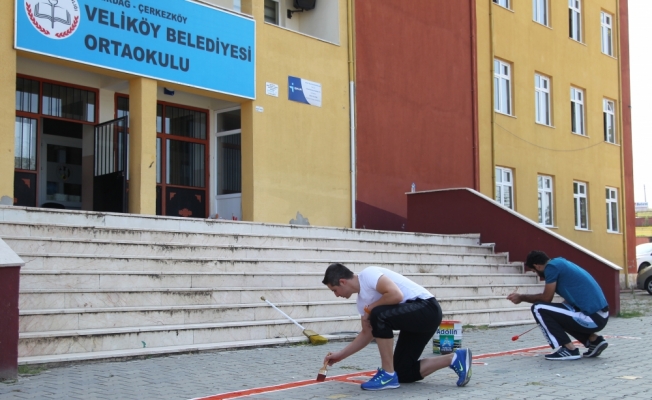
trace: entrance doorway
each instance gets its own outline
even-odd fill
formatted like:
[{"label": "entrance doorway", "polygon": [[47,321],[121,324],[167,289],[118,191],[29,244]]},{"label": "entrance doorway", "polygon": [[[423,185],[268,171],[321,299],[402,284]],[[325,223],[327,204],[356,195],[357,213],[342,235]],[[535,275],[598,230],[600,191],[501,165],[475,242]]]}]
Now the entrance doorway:
[{"label": "entrance doorway", "polygon": [[39,185],[40,189],[38,203],[40,207],[67,209],[82,209],[82,156],[83,124],[47,118],[42,119],[43,130],[40,143],[40,158]]},{"label": "entrance doorway", "polygon": [[15,136],[14,205],[21,206],[78,209],[90,210],[92,198],[86,191],[92,188],[92,164],[88,165],[88,159],[92,157],[92,150],[84,152],[92,141],[92,129],[98,117],[97,100],[99,90],[91,88],[51,81],[40,78],[17,75],[16,79]]}]

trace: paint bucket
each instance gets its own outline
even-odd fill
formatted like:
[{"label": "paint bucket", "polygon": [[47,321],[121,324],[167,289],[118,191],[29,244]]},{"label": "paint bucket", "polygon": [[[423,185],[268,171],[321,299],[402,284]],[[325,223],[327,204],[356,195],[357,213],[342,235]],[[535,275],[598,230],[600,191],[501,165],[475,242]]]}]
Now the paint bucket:
[{"label": "paint bucket", "polygon": [[451,353],[455,350],[461,348],[462,340],[462,324],[460,321],[448,320],[443,320],[433,336],[433,354],[447,354]]}]

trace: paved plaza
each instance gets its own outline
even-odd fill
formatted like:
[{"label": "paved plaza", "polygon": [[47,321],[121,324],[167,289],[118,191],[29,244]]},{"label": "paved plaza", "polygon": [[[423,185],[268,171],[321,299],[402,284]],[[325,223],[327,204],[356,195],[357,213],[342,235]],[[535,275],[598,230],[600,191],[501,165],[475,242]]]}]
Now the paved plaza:
[{"label": "paved plaza", "polygon": [[[336,342],[322,346],[292,345],[278,347],[178,355],[137,360],[89,363],[49,367],[43,370],[33,367],[22,369],[18,380],[0,383],[0,399],[190,399],[206,397],[212,399],[238,398],[244,395],[252,399],[452,399],[650,399],[652,391],[652,349],[647,344],[652,327],[652,297],[643,291],[621,293],[622,312],[627,318],[611,318],[603,333],[610,345],[598,358],[556,362],[544,360],[543,354],[549,352],[540,331],[536,329],[514,342],[511,338],[535,325],[494,328],[466,328],[463,338],[463,345],[472,349],[475,359],[472,379],[465,388],[455,387],[456,376],[451,369],[439,370],[419,383],[403,384],[399,389],[376,392],[361,391],[359,384],[380,364],[377,349],[373,343],[357,354],[330,368],[327,382],[315,384],[308,381],[315,380],[326,352],[340,349],[346,343]],[[431,355],[431,347],[423,355]]]}]

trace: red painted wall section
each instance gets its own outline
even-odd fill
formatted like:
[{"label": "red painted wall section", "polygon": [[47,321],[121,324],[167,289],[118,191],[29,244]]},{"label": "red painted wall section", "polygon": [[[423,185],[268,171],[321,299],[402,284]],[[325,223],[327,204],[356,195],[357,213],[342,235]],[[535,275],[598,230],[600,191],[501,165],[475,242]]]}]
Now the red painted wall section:
[{"label": "red painted wall section", "polygon": [[0,380],[16,378],[17,374],[19,318],[18,298],[19,294],[19,288],[20,266],[14,267],[0,267]]},{"label": "red painted wall section", "polygon": [[477,136],[475,88],[476,83],[474,34],[475,30],[475,0],[355,0],[357,162],[356,227],[369,229],[404,230],[407,214],[406,194],[414,181],[418,191],[452,187],[475,187],[477,161],[475,145]]},{"label": "red painted wall section", "polygon": [[424,233],[457,234],[480,233],[482,243],[495,243],[495,252],[508,252],[510,261],[524,261],[531,250],[542,250],[551,258],[561,256],[579,265],[594,277],[602,289],[609,304],[611,315],[616,315],[620,310],[620,299],[619,270],[611,267],[609,262],[596,255],[586,251],[544,228],[509,211],[487,197],[475,191],[467,189],[453,189],[413,194],[408,194],[408,231]]},{"label": "red painted wall section", "polygon": [[629,27],[628,0],[620,0],[619,4],[620,51],[622,95],[621,103],[622,119],[622,138],[624,166],[625,186],[624,190],[625,224],[624,224],[627,241],[626,247],[628,272],[632,274],[637,273],[637,266],[635,248],[637,242],[635,228],[636,224],[635,219],[633,165],[632,134],[631,105],[630,72]]}]

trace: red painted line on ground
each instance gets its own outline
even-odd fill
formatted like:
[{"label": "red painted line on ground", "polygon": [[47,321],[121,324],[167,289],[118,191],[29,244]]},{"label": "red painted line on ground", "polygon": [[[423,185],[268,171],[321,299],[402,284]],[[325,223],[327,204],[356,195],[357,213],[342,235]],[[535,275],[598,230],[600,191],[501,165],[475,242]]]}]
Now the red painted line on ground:
[{"label": "red painted line on ground", "polygon": [[[249,396],[257,394],[267,393],[308,386],[320,383],[313,379],[311,379],[270,386],[242,390],[193,399],[194,400],[218,400],[231,399]],[[473,360],[492,358],[529,352],[537,350],[550,349],[550,345],[543,345],[534,347],[477,355],[473,355]],[[367,376],[372,377],[377,371],[365,371],[354,373],[334,376],[326,378],[325,382],[334,381],[358,384],[360,383],[349,380],[349,378]]]},{"label": "red painted line on ground", "polygon": [[512,350],[500,352],[483,354],[475,356],[473,356],[473,360],[480,359],[491,358],[509,355],[531,351],[538,350],[546,349],[550,349],[550,345],[543,345],[541,346]]},{"label": "red painted line on ground", "polygon": [[[307,380],[293,382],[277,385],[262,387],[231,392],[210,396],[193,399],[194,400],[217,400],[230,399],[258,394],[284,390],[307,386],[320,383],[313,379]],[[363,371],[365,372],[360,372],[330,377],[326,377],[326,381],[336,381],[347,382],[348,377],[367,376],[373,376],[376,371]]]}]

